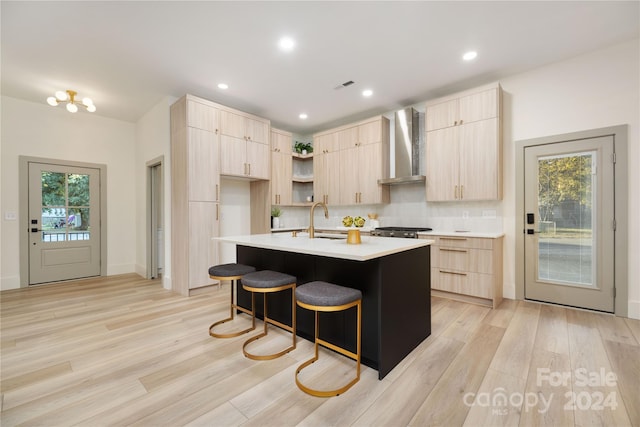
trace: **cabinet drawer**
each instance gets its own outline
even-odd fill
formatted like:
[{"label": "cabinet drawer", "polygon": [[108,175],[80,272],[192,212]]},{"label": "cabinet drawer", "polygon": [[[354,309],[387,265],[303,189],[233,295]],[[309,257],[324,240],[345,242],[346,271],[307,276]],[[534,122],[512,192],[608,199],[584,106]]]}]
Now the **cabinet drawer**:
[{"label": "cabinet drawer", "polygon": [[432,256],[432,265],[436,267],[460,271],[469,271],[469,249],[453,248],[444,248],[435,246],[437,247],[433,247]]},{"label": "cabinet drawer", "polygon": [[489,299],[493,298],[492,292],[494,276],[487,274],[460,272],[442,268],[432,267],[431,272],[431,277],[432,281],[431,285],[432,289]]},{"label": "cabinet drawer", "polygon": [[441,247],[462,248],[493,249],[493,239],[487,238],[462,237],[452,236],[435,236],[431,237],[435,240],[435,244]]},{"label": "cabinet drawer", "polygon": [[490,250],[474,249],[443,247],[434,246],[432,252],[432,265],[436,267],[453,270],[464,271],[476,273],[493,274],[493,252]]}]

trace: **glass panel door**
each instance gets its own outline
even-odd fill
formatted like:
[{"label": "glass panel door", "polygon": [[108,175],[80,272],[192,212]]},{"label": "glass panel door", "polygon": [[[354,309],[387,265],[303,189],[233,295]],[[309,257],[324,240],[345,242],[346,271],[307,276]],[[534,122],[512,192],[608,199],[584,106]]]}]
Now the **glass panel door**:
[{"label": "glass panel door", "polygon": [[525,298],[577,307],[613,312],[614,260],[614,231],[612,225],[614,217],[613,146],[613,137],[602,137],[525,147],[525,171],[524,194],[525,214]]},{"label": "glass panel door", "polygon": [[29,166],[29,284],[35,284],[67,280],[100,275],[101,264],[100,225],[100,173],[98,169],[65,166],[32,162]]}]

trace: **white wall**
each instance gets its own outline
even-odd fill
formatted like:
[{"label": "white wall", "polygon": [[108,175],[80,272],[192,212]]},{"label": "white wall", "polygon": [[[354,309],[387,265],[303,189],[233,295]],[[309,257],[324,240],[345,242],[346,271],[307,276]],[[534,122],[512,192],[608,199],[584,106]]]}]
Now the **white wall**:
[{"label": "white wall", "polygon": [[640,163],[640,142],[639,137],[640,115],[640,43],[637,39],[601,50],[553,64],[501,80],[504,93],[504,197],[503,204],[505,240],[504,277],[505,281],[504,295],[512,299],[515,295],[515,232],[515,160],[514,141],[624,124],[628,124],[628,154],[629,174],[628,178],[629,258],[629,317],[640,318],[640,229],[638,223],[640,204],[640,175],[638,167]]},{"label": "white wall", "polygon": [[107,164],[107,209],[108,233],[107,237],[108,257],[107,274],[135,272],[136,220],[134,159],[136,142],[134,124],[105,118],[85,112],[69,113],[62,107],[54,108],[43,102],[38,104],[3,96],[1,116],[2,126],[0,147],[2,152],[1,165],[2,185],[1,189],[2,211],[1,226],[2,230],[0,274],[0,289],[10,289],[20,287],[19,234],[19,221],[5,220],[4,213],[11,210],[23,216],[27,213],[19,211],[19,166],[18,155],[75,161]]},{"label": "white wall", "polygon": [[[222,178],[220,194],[221,206],[220,211],[221,215],[220,220],[220,236],[245,235],[250,233],[250,182],[236,179]],[[231,263],[236,261],[235,244],[219,243],[220,254],[219,259],[220,263]]]},{"label": "white wall", "polygon": [[170,106],[177,99],[173,97],[166,97],[142,117],[136,124],[135,175],[136,207],[136,272],[146,278],[147,235],[146,212],[147,163],[164,155],[163,170],[163,189],[164,249],[163,286],[167,289],[171,289],[171,168],[170,145]]}]

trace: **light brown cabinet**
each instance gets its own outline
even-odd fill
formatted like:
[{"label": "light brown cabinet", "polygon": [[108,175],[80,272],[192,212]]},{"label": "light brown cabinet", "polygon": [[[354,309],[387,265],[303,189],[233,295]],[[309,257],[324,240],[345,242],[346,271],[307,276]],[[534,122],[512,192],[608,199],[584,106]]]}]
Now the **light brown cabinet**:
[{"label": "light brown cabinet", "polygon": [[501,90],[498,84],[493,85],[427,103],[425,123],[426,131],[426,197],[428,201],[485,200],[498,200],[502,198],[502,150],[501,125]]},{"label": "light brown cabinet", "polygon": [[329,132],[314,136],[313,185],[314,201],[320,201],[328,204],[337,205],[340,201],[340,166],[339,141],[336,132]]},{"label": "light brown cabinet", "polygon": [[172,290],[188,296],[191,289],[210,285],[214,282],[208,277],[208,268],[218,263],[218,245],[211,238],[219,235],[219,201],[220,193],[219,150],[219,110],[212,104],[188,95],[179,100],[171,106],[171,166],[172,206]]},{"label": "light brown cabinet", "polygon": [[389,187],[379,185],[377,180],[389,177],[389,121],[385,117],[379,116],[364,121],[314,135],[314,148],[316,157],[314,161],[315,195],[321,195],[322,199],[316,199],[333,204],[348,205],[365,203],[370,204],[389,203]]},{"label": "light brown cabinet", "polygon": [[501,303],[503,286],[502,273],[502,252],[503,238],[458,237],[448,236],[429,235],[420,237],[436,240],[431,247],[431,286],[433,294],[448,297],[484,304],[495,308]]},{"label": "light brown cabinet", "polygon": [[222,175],[238,176],[268,180],[270,176],[269,135],[269,121],[248,115],[222,110],[220,116],[221,148],[220,152],[221,164],[220,171]]},{"label": "light brown cabinet", "polygon": [[292,137],[291,133],[271,128],[271,205],[291,205],[292,201],[292,158],[291,153]]}]

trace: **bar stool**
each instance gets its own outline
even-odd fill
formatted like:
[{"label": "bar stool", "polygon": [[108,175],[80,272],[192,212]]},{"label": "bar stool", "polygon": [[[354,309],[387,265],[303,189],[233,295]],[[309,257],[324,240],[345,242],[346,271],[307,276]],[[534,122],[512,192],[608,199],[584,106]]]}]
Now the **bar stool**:
[{"label": "bar stool", "polygon": [[[295,297],[296,277],[286,274],[269,270],[263,270],[244,275],[241,280],[244,289],[252,293],[252,300],[255,296],[255,292],[264,294],[264,327],[263,332],[247,340],[243,345],[243,354],[247,357],[254,360],[268,360],[277,358],[287,353],[296,348],[296,314]],[[265,355],[257,355],[251,353],[245,349],[249,344],[267,335],[267,327],[269,323],[273,325],[278,326],[292,333],[292,345],[276,353]],[[292,293],[292,325],[290,326],[269,318],[267,311],[267,294],[281,291],[291,289]]]},{"label": "bar stool", "polygon": [[[210,336],[218,338],[229,338],[238,336],[251,331],[255,329],[255,299],[252,295],[252,309],[251,311],[237,305],[234,301],[235,288],[237,287],[237,280],[241,279],[246,274],[257,271],[254,267],[235,263],[223,264],[210,267],[208,271],[210,278],[221,281],[226,280],[232,281],[231,286],[231,290],[230,313],[229,317],[214,323],[209,327],[209,332]],[[237,332],[223,333],[217,333],[213,331],[215,327],[222,324],[233,320],[235,316],[235,310],[239,310],[252,316],[252,327]]]},{"label": "bar stool", "polygon": [[[296,293],[297,304],[301,307],[315,312],[315,356],[298,367],[295,376],[296,384],[301,390],[313,396],[324,397],[336,396],[342,394],[360,380],[361,347],[362,291],[320,281],[313,281],[298,287]],[[318,360],[318,350],[319,344],[346,356],[356,361],[356,377],[347,384],[339,389],[322,391],[310,388],[302,384],[298,377],[299,373],[308,366]],[[357,347],[356,354],[319,338],[319,317],[318,312],[333,312],[345,310],[357,305]]]}]

